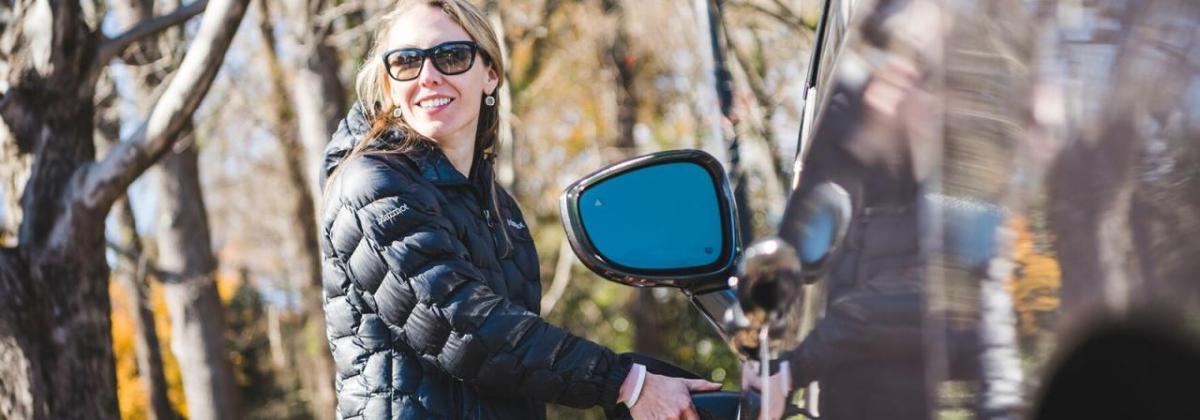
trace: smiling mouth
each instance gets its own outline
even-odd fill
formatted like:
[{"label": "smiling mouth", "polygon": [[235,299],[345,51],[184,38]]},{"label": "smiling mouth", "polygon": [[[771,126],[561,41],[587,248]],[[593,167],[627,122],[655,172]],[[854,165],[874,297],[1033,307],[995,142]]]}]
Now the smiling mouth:
[{"label": "smiling mouth", "polygon": [[455,99],[443,97],[438,97],[424,100],[418,103],[417,106],[423,109],[427,109],[428,110],[441,108],[446,106],[451,103]]}]

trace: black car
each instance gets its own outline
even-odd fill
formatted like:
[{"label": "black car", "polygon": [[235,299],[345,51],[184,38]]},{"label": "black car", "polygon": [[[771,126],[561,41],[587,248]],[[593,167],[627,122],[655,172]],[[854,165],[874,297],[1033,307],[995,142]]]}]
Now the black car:
[{"label": "black car", "polygon": [[675,287],[686,293],[741,357],[773,376],[782,361],[791,361],[792,387],[748,389],[741,399],[766,407],[786,401],[785,415],[842,418],[1200,418],[1200,350],[1200,240],[1200,75],[1200,4],[1183,0],[1069,2],[889,1],[826,0],[811,61],[791,191],[777,234],[741,244],[735,199],[721,163],[697,150],[659,152],[611,165],[575,183],[561,198],[563,217],[574,249],[587,266],[608,279],[639,287]]}]

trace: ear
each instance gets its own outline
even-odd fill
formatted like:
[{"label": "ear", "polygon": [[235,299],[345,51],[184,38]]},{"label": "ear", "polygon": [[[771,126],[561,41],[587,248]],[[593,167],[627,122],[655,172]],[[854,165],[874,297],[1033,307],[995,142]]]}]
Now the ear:
[{"label": "ear", "polygon": [[487,71],[485,83],[485,94],[490,95],[494,94],[498,86],[499,82],[499,76],[495,69],[489,66]]}]

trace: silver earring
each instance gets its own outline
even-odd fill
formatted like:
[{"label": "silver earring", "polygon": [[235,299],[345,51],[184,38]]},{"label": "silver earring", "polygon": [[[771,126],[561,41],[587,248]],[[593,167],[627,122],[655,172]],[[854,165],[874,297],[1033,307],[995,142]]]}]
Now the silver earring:
[{"label": "silver earring", "polygon": [[397,107],[393,110],[392,114],[394,118],[400,118],[401,116],[401,109]]},{"label": "silver earring", "polygon": [[493,106],[496,104],[496,100],[494,96],[488,94],[485,98],[485,105],[489,106]]}]

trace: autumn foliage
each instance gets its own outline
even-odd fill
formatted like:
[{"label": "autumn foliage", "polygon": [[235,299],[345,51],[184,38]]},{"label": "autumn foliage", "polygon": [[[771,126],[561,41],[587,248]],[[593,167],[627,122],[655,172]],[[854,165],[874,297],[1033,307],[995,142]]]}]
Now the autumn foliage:
[{"label": "autumn foliage", "polygon": [[1012,223],[1013,230],[1017,233],[1013,259],[1017,266],[1011,288],[1015,309],[1018,315],[1018,331],[1023,336],[1033,336],[1048,332],[1054,317],[1061,304],[1059,294],[1061,283],[1061,271],[1057,260],[1049,248],[1048,233],[1040,230],[1031,229],[1026,218],[1016,218]]}]

